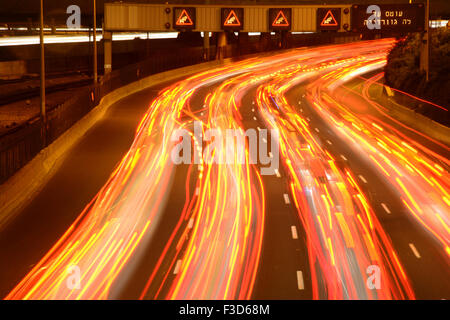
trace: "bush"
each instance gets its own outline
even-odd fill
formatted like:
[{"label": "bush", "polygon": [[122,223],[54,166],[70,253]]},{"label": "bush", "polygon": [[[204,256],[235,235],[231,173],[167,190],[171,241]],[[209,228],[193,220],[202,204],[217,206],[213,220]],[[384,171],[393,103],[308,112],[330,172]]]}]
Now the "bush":
[{"label": "bush", "polygon": [[[420,53],[421,35],[416,33],[398,41],[389,53],[385,70],[385,76],[386,84],[392,87],[409,93],[448,108],[450,104],[450,31],[442,28],[443,29],[436,29],[432,31],[430,62],[430,78],[428,84],[426,81],[426,76],[424,71],[420,71]],[[426,105],[409,106],[441,123],[449,124],[448,112],[443,112],[435,107],[425,104]]]}]

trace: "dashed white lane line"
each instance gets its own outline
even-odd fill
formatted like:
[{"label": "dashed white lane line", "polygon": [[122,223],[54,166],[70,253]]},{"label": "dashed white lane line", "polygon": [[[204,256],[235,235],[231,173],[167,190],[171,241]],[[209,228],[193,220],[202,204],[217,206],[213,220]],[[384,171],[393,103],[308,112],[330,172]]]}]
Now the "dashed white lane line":
[{"label": "dashed white lane line", "polygon": [[195,190],[195,195],[198,196],[200,191],[200,189],[198,186]]},{"label": "dashed white lane line", "polygon": [[267,144],[267,139],[265,138],[261,139],[263,140],[263,142]]},{"label": "dashed white lane line", "polygon": [[304,113],[303,112],[303,109],[301,107],[300,112]]},{"label": "dashed white lane line", "polygon": [[298,103],[300,106],[302,102],[300,101],[298,101]]},{"label": "dashed white lane line", "polygon": [[252,112],[255,112],[255,110],[256,109],[252,108]]},{"label": "dashed white lane line", "polygon": [[291,231],[293,240],[294,239],[298,239],[298,235],[297,231],[296,226],[291,226]]},{"label": "dashed white lane line", "polygon": [[300,290],[304,290],[304,284],[303,275],[302,271],[299,271],[298,269],[297,274],[297,281],[298,289]]},{"label": "dashed white lane line", "polygon": [[269,157],[272,158],[273,158],[273,156],[272,152],[269,152]]},{"label": "dashed white lane line", "polygon": [[255,117],[252,118],[256,121],[258,119]]},{"label": "dashed white lane line", "polygon": [[190,218],[188,225],[188,229],[192,229],[194,223],[194,219],[192,218]]},{"label": "dashed white lane line", "polygon": [[390,210],[385,203],[381,203],[381,205],[385,211],[389,214],[391,214],[391,211]]},{"label": "dashed white lane line", "polygon": [[252,101],[252,105],[256,104],[255,103],[255,101]]},{"label": "dashed white lane line", "polygon": [[340,155],[341,158],[345,161],[347,161],[347,159],[344,155]]},{"label": "dashed white lane line", "polygon": [[317,128],[315,128],[315,131],[319,133],[321,131]]},{"label": "dashed white lane line", "polygon": [[282,177],[281,176],[278,169],[275,169],[275,173],[278,178]]},{"label": "dashed white lane line", "polygon": [[420,253],[418,251],[414,245],[413,243],[409,243],[409,246],[416,257],[416,258],[420,259],[421,257]]},{"label": "dashed white lane line", "polygon": [[365,183],[367,183],[367,180],[363,177],[365,176],[359,175],[359,178]]},{"label": "dashed white lane line", "polygon": [[326,140],[327,144],[332,145],[332,142],[330,140]]},{"label": "dashed white lane line", "polygon": [[173,273],[173,274],[177,274],[179,271],[181,267],[181,259],[177,260]]},{"label": "dashed white lane line", "polygon": [[286,204],[290,204],[290,202],[288,194],[285,193],[283,196],[284,198],[284,200]]},{"label": "dashed white lane line", "polygon": [[306,118],[309,123],[311,121],[309,117]]}]

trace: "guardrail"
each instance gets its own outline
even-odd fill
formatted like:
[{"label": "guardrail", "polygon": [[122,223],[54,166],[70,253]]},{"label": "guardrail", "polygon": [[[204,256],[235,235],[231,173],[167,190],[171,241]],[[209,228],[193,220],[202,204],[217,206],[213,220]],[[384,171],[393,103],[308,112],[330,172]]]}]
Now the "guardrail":
[{"label": "guardrail", "polygon": [[[62,104],[47,111],[47,135],[45,140],[41,135],[41,122],[39,118],[35,118],[0,135],[0,184],[4,182],[47,146],[42,142],[46,141],[47,145],[53,142],[63,133],[95,107],[106,94],[120,87],[150,75],[173,69],[205,62],[203,47],[193,47],[191,48],[184,48],[165,55],[156,55],[144,61],[114,71],[101,78],[100,82],[97,86],[92,85],[80,89],[77,94],[66,101]],[[335,42],[348,42],[356,40],[355,35],[352,39],[348,34],[330,35],[325,36],[317,34],[304,34],[291,44],[295,46],[302,45],[314,45]],[[227,58],[277,49],[273,44],[268,47],[260,42],[251,42],[245,45],[228,45],[222,52],[223,58]],[[217,49],[213,45],[209,50],[209,60],[215,59]]]}]

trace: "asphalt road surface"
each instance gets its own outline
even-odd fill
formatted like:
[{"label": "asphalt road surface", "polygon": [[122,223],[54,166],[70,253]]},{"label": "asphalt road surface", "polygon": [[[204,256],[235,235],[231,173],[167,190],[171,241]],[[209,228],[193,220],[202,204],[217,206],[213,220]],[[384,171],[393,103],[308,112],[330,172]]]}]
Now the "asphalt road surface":
[{"label": "asphalt road surface", "polygon": [[236,62],[131,95],[112,106],[106,117],[92,128],[70,152],[55,174],[28,206],[0,234],[0,294],[8,299],[352,299],[450,299],[450,174],[449,147],[409,127],[390,116],[389,109],[391,102],[383,92],[382,71],[392,39],[374,41],[292,50]]}]

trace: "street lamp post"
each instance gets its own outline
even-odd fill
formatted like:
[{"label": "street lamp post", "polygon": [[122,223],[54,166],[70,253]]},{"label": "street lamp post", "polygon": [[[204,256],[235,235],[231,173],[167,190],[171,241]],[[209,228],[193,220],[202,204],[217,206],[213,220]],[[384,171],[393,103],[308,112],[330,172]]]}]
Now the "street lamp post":
[{"label": "street lamp post", "polygon": [[93,40],[94,48],[93,52],[94,56],[93,63],[93,69],[94,84],[97,84],[97,52],[96,33],[96,0],[94,0],[93,3]]},{"label": "street lamp post", "polygon": [[40,108],[41,128],[41,132],[42,142],[44,147],[46,146],[47,130],[46,131],[47,125],[46,113],[45,92],[45,68],[44,45],[44,33],[43,10],[43,0],[40,0]]}]

